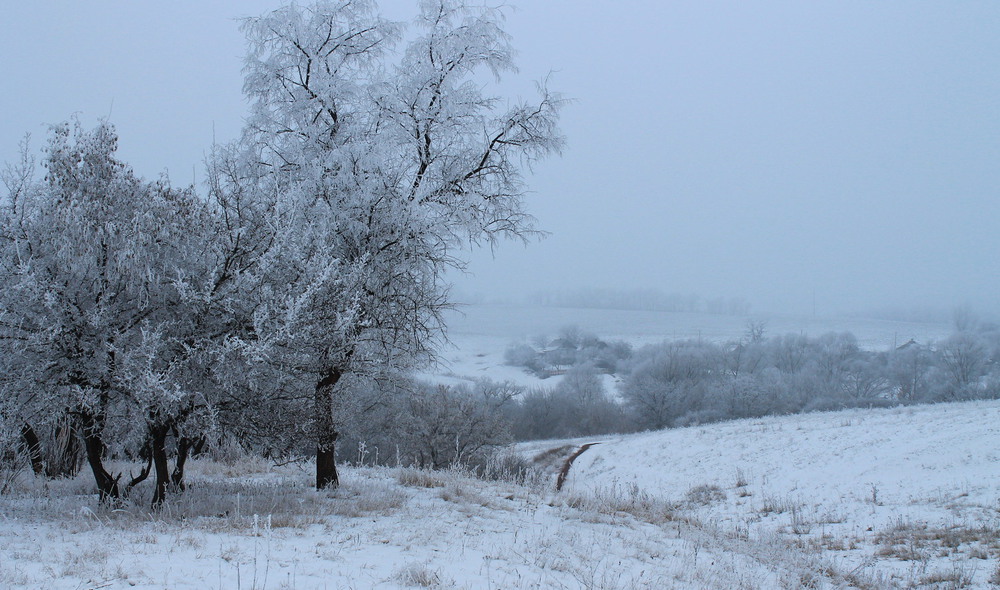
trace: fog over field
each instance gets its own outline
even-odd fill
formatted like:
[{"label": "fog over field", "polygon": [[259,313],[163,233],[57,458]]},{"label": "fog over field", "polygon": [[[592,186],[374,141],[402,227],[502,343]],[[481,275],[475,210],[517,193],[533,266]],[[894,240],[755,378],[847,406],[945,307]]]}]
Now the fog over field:
[{"label": "fog over field", "polygon": [[49,2],[6,5],[0,24],[0,529],[0,588],[276,589],[383,588],[830,590],[1000,587],[1000,264],[1000,3],[835,0],[736,2],[522,0],[512,7],[475,0],[146,1]]},{"label": "fog over field", "polygon": [[[1000,4],[986,2],[938,3],[834,1],[799,3],[781,1],[670,3],[633,0],[613,3],[525,0],[507,15],[522,75],[513,93],[531,95],[529,80],[551,75],[550,86],[574,100],[562,117],[568,144],[562,157],[543,161],[535,170],[528,209],[551,236],[541,242],[473,252],[469,275],[454,277],[465,296],[511,300],[532,292],[586,287],[637,288],[747,299],[755,311],[829,314],[857,310],[971,307],[994,314],[997,310],[1000,201],[1000,119],[995,98],[1000,94]],[[43,144],[47,126],[78,113],[87,126],[105,116],[120,129],[122,158],[150,179],[166,170],[178,185],[204,180],[202,160],[213,140],[228,141],[238,134],[246,108],[241,94],[244,42],[235,17],[259,14],[275,5],[265,0],[202,3],[186,0],[160,6],[118,0],[89,5],[69,1],[7,5],[0,32],[3,119],[0,123],[0,160],[12,161],[22,134],[32,132],[35,148]],[[393,0],[380,4],[390,18],[409,18],[416,2]]]}]

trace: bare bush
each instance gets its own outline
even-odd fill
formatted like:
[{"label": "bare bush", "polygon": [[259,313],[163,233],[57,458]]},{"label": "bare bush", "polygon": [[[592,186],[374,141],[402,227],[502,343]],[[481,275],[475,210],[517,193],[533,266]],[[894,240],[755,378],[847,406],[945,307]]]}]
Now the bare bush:
[{"label": "bare bush", "polygon": [[550,478],[550,473],[536,463],[506,448],[489,456],[485,461],[478,464],[469,466],[472,473],[478,478],[490,481],[498,481],[533,487],[540,487],[545,486]]}]

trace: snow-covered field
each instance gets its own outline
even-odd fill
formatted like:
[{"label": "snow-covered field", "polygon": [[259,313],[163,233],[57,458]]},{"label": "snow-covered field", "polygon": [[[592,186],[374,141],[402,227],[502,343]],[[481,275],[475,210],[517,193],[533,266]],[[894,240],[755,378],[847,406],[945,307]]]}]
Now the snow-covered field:
[{"label": "snow-covered field", "polygon": [[86,477],[61,482],[22,481],[0,499],[0,588],[474,588],[990,588],[1000,561],[1000,401],[958,404],[801,415],[742,421],[598,440],[533,443],[519,449],[528,457],[556,448],[560,458],[584,442],[600,442],[576,458],[563,491],[554,492],[556,460],[535,485],[483,481],[459,474],[378,468],[346,469],[341,490],[319,494],[309,488],[310,465],[271,466],[257,459],[230,465],[200,460],[191,467],[191,488],[155,515],[136,505],[114,510],[99,507]]},{"label": "snow-covered field", "polygon": [[853,582],[854,575],[874,587],[987,587],[990,579],[1000,587],[1000,403],[993,401],[875,410],[855,410],[740,421],[615,438],[589,448],[574,463],[565,488],[572,493],[599,495],[607,490],[638,489],[651,496],[676,502],[690,516],[738,551],[765,552],[769,546],[776,551],[764,560],[819,559],[830,564],[831,581]]}]

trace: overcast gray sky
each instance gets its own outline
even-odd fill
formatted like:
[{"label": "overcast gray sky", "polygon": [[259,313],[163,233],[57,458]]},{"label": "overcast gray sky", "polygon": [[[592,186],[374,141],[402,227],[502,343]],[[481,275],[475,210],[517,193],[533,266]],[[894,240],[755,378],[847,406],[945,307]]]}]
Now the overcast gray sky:
[{"label": "overcast gray sky", "polygon": [[[576,100],[565,112],[566,153],[537,167],[529,206],[551,237],[528,247],[507,243],[493,256],[473,254],[472,276],[459,280],[462,291],[502,297],[530,291],[583,287],[651,288],[704,295],[745,297],[760,311],[811,311],[814,299],[820,313],[881,307],[951,307],[966,304],[989,311],[1000,307],[1000,2],[892,0],[639,1],[521,0],[507,18],[526,82],[554,72],[552,86]],[[47,126],[78,112],[88,125],[108,114],[121,135],[121,156],[149,178],[165,170],[181,185],[201,178],[202,159],[214,136],[223,142],[237,136],[245,109],[241,94],[243,41],[234,17],[253,15],[278,6],[267,0],[156,3],[127,0],[89,2],[41,0],[7,5],[0,26],[0,160],[12,161],[21,135],[31,131],[36,149],[42,145]],[[413,12],[417,0],[382,2],[388,16],[401,18]]]}]

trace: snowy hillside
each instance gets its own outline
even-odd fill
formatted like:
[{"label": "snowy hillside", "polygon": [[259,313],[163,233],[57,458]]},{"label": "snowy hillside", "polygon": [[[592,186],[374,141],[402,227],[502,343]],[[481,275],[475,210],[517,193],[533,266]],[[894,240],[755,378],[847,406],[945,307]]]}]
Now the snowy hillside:
[{"label": "snowy hillside", "polygon": [[997,569],[1000,546],[1000,402],[977,402],[876,410],[858,410],[750,420],[642,434],[604,440],[576,458],[565,487],[572,492],[600,493],[608,489],[636,487],[651,495],[687,506],[698,521],[717,527],[724,534],[755,542],[775,542],[822,551],[846,570],[876,572],[885,584],[913,584],[939,571],[982,587]]},{"label": "snowy hillside", "polygon": [[[520,449],[546,469],[535,483],[487,482],[457,473],[378,468],[344,469],[344,485],[337,492],[317,493],[310,486],[311,464],[274,466],[252,457],[229,463],[193,462],[188,492],[170,498],[161,512],[149,514],[145,497],[115,510],[99,507],[89,477],[44,482],[23,474],[0,493],[0,582],[1,588],[287,589],[390,588],[733,589],[866,588],[991,588],[1000,581],[1000,466],[996,442],[1000,433],[1000,402],[977,402],[896,409],[812,414],[733,422],[600,440],[538,442]],[[586,442],[600,442],[576,458],[563,491],[554,491],[555,473],[563,458]]]}]

